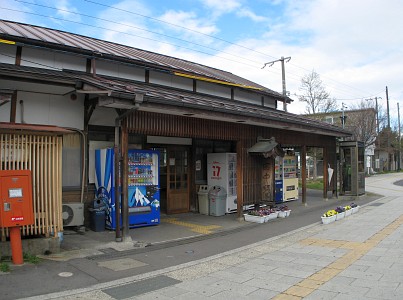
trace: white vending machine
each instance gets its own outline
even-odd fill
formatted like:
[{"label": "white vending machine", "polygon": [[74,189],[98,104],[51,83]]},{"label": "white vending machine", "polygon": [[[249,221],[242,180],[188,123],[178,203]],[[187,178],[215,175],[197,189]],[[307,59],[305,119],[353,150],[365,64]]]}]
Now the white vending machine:
[{"label": "white vending machine", "polygon": [[298,192],[299,190],[298,185],[297,162],[297,157],[294,155],[286,155],[283,159],[283,202],[294,200],[298,200]]},{"label": "white vending machine", "polygon": [[219,186],[222,188],[224,188],[227,194],[226,201],[226,213],[232,213],[237,211],[237,195],[236,160],[236,153],[207,153],[207,165],[208,185],[210,190],[214,186]]}]

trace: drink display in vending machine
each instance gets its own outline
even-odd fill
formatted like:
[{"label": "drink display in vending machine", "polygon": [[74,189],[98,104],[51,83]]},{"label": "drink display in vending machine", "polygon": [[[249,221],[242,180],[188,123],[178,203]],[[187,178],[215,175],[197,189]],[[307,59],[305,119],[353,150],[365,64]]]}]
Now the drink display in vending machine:
[{"label": "drink display in vending machine", "polygon": [[283,157],[277,156],[275,159],[275,203],[277,204],[283,202]]},{"label": "drink display in vending machine", "polygon": [[[160,223],[159,168],[159,155],[157,151],[141,150],[129,150],[128,155],[128,200],[129,224],[130,228],[150,225],[156,225]],[[114,152],[112,148],[95,150],[95,169],[96,178],[95,182],[97,194],[101,193],[105,194],[104,197],[108,199],[108,208],[106,216],[106,228],[116,230],[115,199],[114,164]]]},{"label": "drink display in vending machine", "polygon": [[297,157],[294,155],[286,155],[283,159],[283,201],[289,201],[298,199],[298,192],[299,190],[298,185],[297,162]]},{"label": "drink display in vending machine", "polygon": [[207,153],[208,181],[209,190],[215,186],[221,187],[222,191],[226,191],[226,213],[231,213],[237,211],[237,183],[236,168],[237,164],[236,159],[236,153]]}]

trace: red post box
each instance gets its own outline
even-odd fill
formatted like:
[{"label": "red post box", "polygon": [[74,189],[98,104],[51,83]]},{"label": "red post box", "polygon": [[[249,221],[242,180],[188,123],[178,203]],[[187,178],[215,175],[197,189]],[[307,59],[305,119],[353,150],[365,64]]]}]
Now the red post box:
[{"label": "red post box", "polygon": [[22,264],[23,262],[22,248],[20,226],[29,225],[34,224],[34,219],[32,197],[32,187],[31,170],[2,170],[0,173],[0,227],[10,227],[10,241],[12,253],[12,259],[14,264]]},{"label": "red post box", "polygon": [[31,170],[6,170],[4,171],[0,171],[0,189],[1,193],[0,204],[1,204],[0,211],[0,227],[11,227],[29,225],[34,223],[32,196],[32,187]]}]

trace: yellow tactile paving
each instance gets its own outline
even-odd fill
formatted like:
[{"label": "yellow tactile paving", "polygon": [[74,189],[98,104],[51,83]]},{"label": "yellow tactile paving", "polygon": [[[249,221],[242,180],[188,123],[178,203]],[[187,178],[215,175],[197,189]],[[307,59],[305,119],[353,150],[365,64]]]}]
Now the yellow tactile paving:
[{"label": "yellow tactile paving", "polygon": [[343,248],[352,250],[353,249],[354,249],[363,243],[359,242],[353,242],[349,241],[347,242],[346,242]]},{"label": "yellow tactile paving", "polygon": [[338,261],[333,263],[327,266],[332,268],[334,269],[343,270],[344,270],[352,264],[355,260],[349,259],[351,260],[345,261]]},{"label": "yellow tactile paving", "polygon": [[288,300],[301,299],[307,296],[319,288],[320,286],[333,278],[363,256],[377,245],[384,239],[394,232],[397,228],[403,224],[403,215],[402,215],[364,242],[357,242],[333,240],[309,238],[301,241],[301,245],[323,247],[339,248],[351,250],[335,261],[316,273],[301,281],[275,297],[272,299],[279,300]]},{"label": "yellow tactile paving", "polygon": [[165,218],[160,220],[162,221],[160,222],[164,222],[180,226],[188,227],[191,231],[202,234],[208,234],[212,233],[214,229],[222,228],[220,227],[222,226],[214,225],[200,225],[192,223],[181,221],[176,218]]},{"label": "yellow tactile paving", "polygon": [[297,284],[297,286],[299,286],[307,288],[316,289],[324,283],[324,281],[320,281],[309,279],[305,279]]},{"label": "yellow tactile paving", "polygon": [[310,245],[315,243],[318,239],[311,238],[307,238],[307,239],[302,240],[300,243],[304,245]]},{"label": "yellow tactile paving", "polygon": [[276,300],[299,300],[303,298],[301,297],[285,294],[280,294],[271,299]]},{"label": "yellow tactile paving", "polygon": [[311,288],[308,288],[300,286],[294,286],[290,288],[286,291],[286,294],[299,297],[304,297],[312,293],[315,289]]},{"label": "yellow tactile paving", "polygon": [[335,240],[333,241],[329,242],[331,243],[326,244],[326,246],[334,248],[345,248],[346,244],[348,244],[348,242],[344,241]]}]

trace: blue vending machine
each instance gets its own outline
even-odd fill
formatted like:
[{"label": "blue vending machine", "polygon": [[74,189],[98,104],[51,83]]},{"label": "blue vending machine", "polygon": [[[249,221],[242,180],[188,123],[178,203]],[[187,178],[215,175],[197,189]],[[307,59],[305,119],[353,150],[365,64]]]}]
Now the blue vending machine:
[{"label": "blue vending machine", "polygon": [[[129,222],[130,228],[142,226],[155,225],[160,224],[160,204],[159,181],[159,155],[157,151],[141,150],[129,150],[128,155],[128,188]],[[112,148],[106,149],[99,149],[95,151],[95,173],[96,197],[101,198],[108,199],[108,208],[106,216],[106,228],[114,230],[116,228],[114,170],[114,152]]]}]

